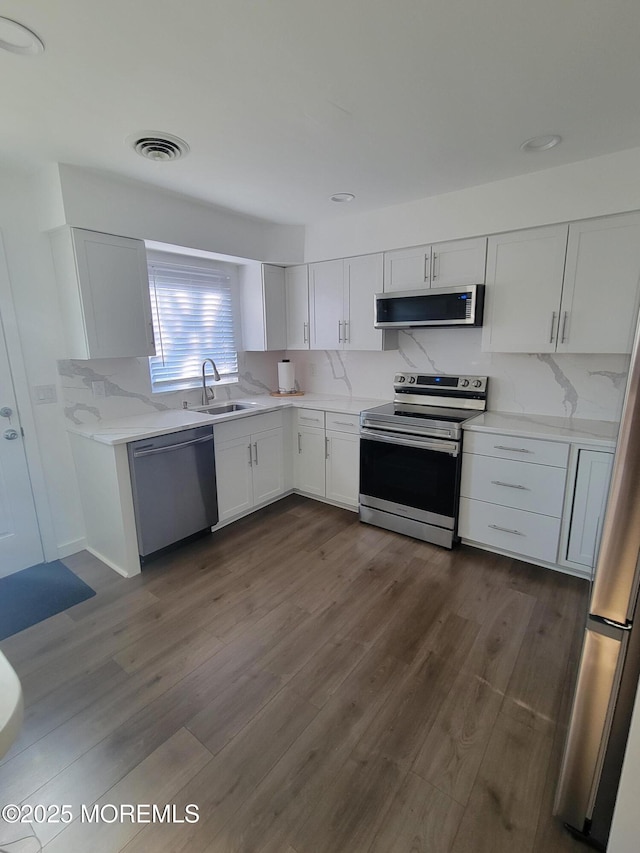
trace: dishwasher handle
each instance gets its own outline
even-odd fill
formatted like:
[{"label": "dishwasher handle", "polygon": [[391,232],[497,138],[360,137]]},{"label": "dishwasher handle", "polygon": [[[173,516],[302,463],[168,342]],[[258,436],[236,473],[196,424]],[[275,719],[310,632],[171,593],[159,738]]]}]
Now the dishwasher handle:
[{"label": "dishwasher handle", "polygon": [[166,446],[145,450],[134,450],[132,456],[136,458],[163,453],[181,449],[193,445],[213,441],[214,437],[213,434],[203,437]]}]

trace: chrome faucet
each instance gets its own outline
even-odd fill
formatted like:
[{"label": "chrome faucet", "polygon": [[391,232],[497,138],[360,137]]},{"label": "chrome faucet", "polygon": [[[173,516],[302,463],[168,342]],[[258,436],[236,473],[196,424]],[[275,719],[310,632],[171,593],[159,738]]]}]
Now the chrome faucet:
[{"label": "chrome faucet", "polygon": [[206,406],[211,400],[215,399],[215,394],[214,390],[206,385],[206,380],[205,371],[207,362],[209,362],[213,368],[215,381],[220,381],[221,378],[214,361],[210,358],[206,358],[202,364],[202,405]]}]

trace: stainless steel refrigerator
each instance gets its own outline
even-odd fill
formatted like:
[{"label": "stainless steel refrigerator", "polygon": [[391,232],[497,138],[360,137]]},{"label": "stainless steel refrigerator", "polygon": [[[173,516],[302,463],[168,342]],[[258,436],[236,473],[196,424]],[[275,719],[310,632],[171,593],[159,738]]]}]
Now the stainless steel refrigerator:
[{"label": "stainless steel refrigerator", "polygon": [[608,839],[640,670],[640,609],[637,605],[640,576],[639,556],[640,546],[640,323],[634,343],[599,554],[595,573],[574,700],[554,810],[574,833],[597,848],[604,849]]}]

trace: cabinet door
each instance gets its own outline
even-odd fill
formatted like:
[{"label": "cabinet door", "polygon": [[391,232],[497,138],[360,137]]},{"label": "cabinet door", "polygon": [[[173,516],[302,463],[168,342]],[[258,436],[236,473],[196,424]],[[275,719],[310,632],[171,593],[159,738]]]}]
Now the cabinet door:
[{"label": "cabinet door", "polygon": [[297,432],[295,448],[295,484],[296,488],[308,494],[325,497],[325,430],[299,426]]},{"label": "cabinet door", "polygon": [[383,268],[383,254],[374,254],[346,259],[344,263],[345,287],[345,301],[344,316],[346,323],[343,327],[344,348],[352,350],[382,350],[382,331],[374,328],[374,295],[382,290]]},{"label": "cabinet door", "polygon": [[253,460],[253,500],[255,506],[283,494],[284,489],[283,460],[283,428],[278,428],[251,435],[251,445]]},{"label": "cabinet door", "polygon": [[358,507],[359,485],[359,436],[351,434],[332,431],[326,431],[327,447],[326,474],[326,496],[328,500],[354,507]]},{"label": "cabinet door", "polygon": [[563,225],[521,231],[492,237],[488,240],[485,319],[483,331],[483,351],[544,353],[555,351],[559,316],[568,227]]},{"label": "cabinet door", "polygon": [[613,459],[613,454],[605,451],[593,451],[581,449],[579,453],[567,550],[567,561],[593,568],[595,561],[606,503]]},{"label": "cabinet door", "polygon": [[640,277],[640,214],[634,213],[570,224],[566,269],[561,310],[560,333],[558,337],[558,351],[567,352],[627,353],[631,351],[638,301],[638,289]]},{"label": "cabinet door", "polygon": [[309,308],[308,265],[300,265],[293,267],[286,268],[285,276],[287,336],[287,349],[309,349],[310,344],[309,323]]},{"label": "cabinet door", "polygon": [[343,348],[344,326],[344,260],[334,260],[310,265],[309,300],[311,331],[311,349],[335,350]]},{"label": "cabinet door", "polygon": [[447,242],[433,245],[431,259],[431,287],[446,287],[473,284],[481,284],[485,282],[485,274],[487,242],[486,238],[471,239]]},{"label": "cabinet door", "polygon": [[249,511],[253,505],[252,486],[252,453],[251,438],[247,436],[243,436],[215,443],[216,476],[218,496],[219,521],[223,522],[240,514]]},{"label": "cabinet door", "polygon": [[287,346],[284,268],[265,264],[262,268],[264,308],[264,316],[266,347],[266,351],[280,351],[285,350]]},{"label": "cabinet door", "polygon": [[409,290],[430,287],[431,261],[431,246],[419,246],[410,248],[391,251],[384,254],[384,292]]},{"label": "cabinet door", "polygon": [[148,274],[145,245],[143,241],[74,228],[72,234],[87,342],[87,354],[83,357],[94,358],[133,357],[155,355]]}]

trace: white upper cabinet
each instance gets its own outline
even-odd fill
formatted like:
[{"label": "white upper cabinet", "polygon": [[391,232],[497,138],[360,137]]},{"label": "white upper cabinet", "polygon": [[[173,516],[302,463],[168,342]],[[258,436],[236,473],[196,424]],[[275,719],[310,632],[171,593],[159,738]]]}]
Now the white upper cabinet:
[{"label": "white upper cabinet", "polygon": [[247,264],[240,268],[240,293],[242,324],[242,350],[247,351],[278,351],[285,350],[287,346],[285,311],[285,287],[284,268],[267,264]]},{"label": "white upper cabinet", "polygon": [[344,297],[344,263],[342,259],[311,264],[309,268],[309,304],[311,328],[310,349],[334,350],[343,348]]},{"label": "white upper cabinet", "polygon": [[382,331],[374,329],[374,294],[382,290],[383,254],[370,255],[311,264],[309,268],[309,297],[311,349],[321,349],[382,350],[385,345]]},{"label": "white upper cabinet", "polygon": [[568,229],[567,224],[526,230],[490,237],[488,241],[483,349],[489,351],[543,353],[555,351]]},{"label": "white upper cabinet", "polygon": [[569,226],[569,237],[560,316],[560,329],[557,339],[557,352],[628,353],[631,349],[637,311],[640,270],[640,214],[634,213],[574,223]]},{"label": "white upper cabinet", "polygon": [[65,227],[50,234],[68,349],[68,357],[80,359],[155,356],[147,261],[144,241],[110,235],[77,228]]},{"label": "white upper cabinet", "polygon": [[285,268],[286,329],[287,339],[287,349],[301,350],[310,348],[308,264]]},{"label": "white upper cabinet", "polygon": [[378,351],[383,348],[383,332],[374,328],[374,294],[382,291],[383,273],[383,254],[375,254],[345,259],[344,264],[344,309],[343,348],[351,350],[371,350]]},{"label": "white upper cabinet", "polygon": [[487,245],[487,239],[483,237],[464,240],[459,240],[386,252],[384,256],[384,291],[388,292],[433,287],[449,287],[453,286],[484,283]]}]

